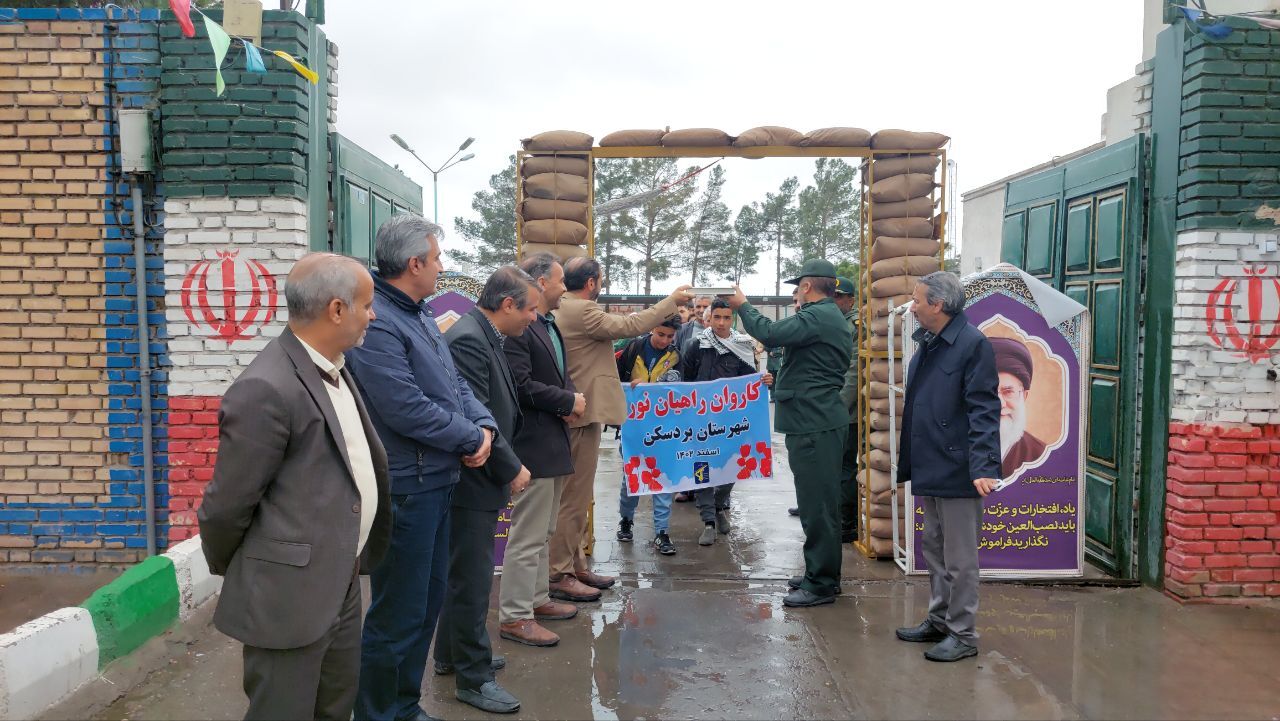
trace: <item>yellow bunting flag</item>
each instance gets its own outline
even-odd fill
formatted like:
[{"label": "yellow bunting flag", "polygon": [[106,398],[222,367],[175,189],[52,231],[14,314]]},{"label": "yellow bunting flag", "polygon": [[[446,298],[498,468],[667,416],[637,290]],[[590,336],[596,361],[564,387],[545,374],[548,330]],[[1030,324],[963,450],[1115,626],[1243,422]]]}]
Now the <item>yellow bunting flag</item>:
[{"label": "yellow bunting flag", "polygon": [[272,53],[283,59],[287,62],[301,75],[307,79],[313,84],[318,84],[318,74],[293,58],[290,54],[277,50]]}]

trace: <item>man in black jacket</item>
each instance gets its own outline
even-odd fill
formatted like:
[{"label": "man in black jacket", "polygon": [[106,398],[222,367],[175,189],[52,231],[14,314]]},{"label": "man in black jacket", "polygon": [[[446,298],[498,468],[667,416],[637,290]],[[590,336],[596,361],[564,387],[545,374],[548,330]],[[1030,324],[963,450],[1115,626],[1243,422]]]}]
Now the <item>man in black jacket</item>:
[{"label": "man in black jacket", "polygon": [[498,426],[491,455],[485,464],[466,463],[452,500],[448,589],[435,648],[436,670],[456,670],[456,698],[480,709],[497,713],[517,712],[521,703],[495,682],[491,645],[486,626],[494,567],[494,538],[499,514],[513,494],[520,494],[527,486],[531,476],[510,445],[520,425],[519,401],[503,348],[506,337],[522,334],[535,317],[539,290],[530,277],[519,269],[508,265],[495,271],[486,283],[475,308],[457,321],[445,335],[455,364],[479,401],[491,411]]},{"label": "man in black jacket", "polygon": [[[499,601],[500,637],[530,646],[555,646],[560,636],[540,625],[541,621],[572,618],[578,612],[575,605],[555,602],[549,598],[549,540],[553,533],[564,485],[573,470],[567,422],[585,412],[585,396],[577,391],[568,374],[563,341],[550,313],[558,308],[565,289],[563,268],[554,256],[542,252],[525,259],[519,266],[536,281],[541,291],[537,318],[522,335],[507,338],[504,350],[515,383],[524,420],[515,438],[515,450],[533,475],[527,490],[515,498],[504,556]],[[573,592],[581,597],[597,600],[602,592],[569,577]]]},{"label": "man in black jacket", "polygon": [[[733,329],[734,312],[725,300],[716,297],[709,307],[709,326],[694,334],[681,350],[681,377],[684,382],[706,381],[738,377],[756,373],[755,340]],[[729,518],[730,499],[734,484],[729,483],[718,486],[698,489],[695,493],[695,502],[704,526],[698,541],[699,545],[706,546],[714,544],[717,533],[728,534],[732,528]],[[767,386],[772,384],[772,373],[766,373],[763,377]]]},{"label": "man in black jacket", "polygon": [[921,326],[912,336],[917,348],[909,365],[900,447],[897,483],[912,481],[912,491],[925,512],[922,549],[930,575],[931,600],[927,619],[915,627],[897,629],[896,636],[903,641],[937,643],[923,655],[931,661],[955,661],[977,655],[976,619],[979,581],[978,544],[983,514],[983,498],[994,489],[1000,476],[1000,403],[994,354],[990,341],[964,316],[965,293],[956,275],[941,271],[922,277],[914,289],[912,310]]}]

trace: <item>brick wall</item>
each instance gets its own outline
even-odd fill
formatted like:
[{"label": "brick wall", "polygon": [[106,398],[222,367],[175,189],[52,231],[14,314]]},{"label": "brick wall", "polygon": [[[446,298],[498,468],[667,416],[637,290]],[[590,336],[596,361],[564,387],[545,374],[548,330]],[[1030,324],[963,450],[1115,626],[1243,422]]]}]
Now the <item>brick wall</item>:
[{"label": "brick wall", "polygon": [[1165,584],[1171,594],[1192,599],[1280,596],[1280,388],[1273,375],[1280,357],[1280,253],[1274,249],[1280,230],[1267,210],[1280,205],[1280,34],[1248,28],[1252,23],[1232,21],[1239,30],[1220,45],[1189,34],[1185,46],[1181,124],[1174,320],[1172,337],[1170,450],[1167,467]]},{"label": "brick wall", "polygon": [[[278,59],[264,57],[268,72],[260,75],[243,71],[238,64],[222,71],[227,89],[222,97],[216,96],[208,40],[202,24],[197,23],[195,38],[182,38],[176,22],[161,25],[161,98],[163,102],[163,174],[167,197],[256,197],[278,195],[307,198],[306,162],[309,95],[313,86]],[[307,58],[307,20],[296,12],[266,11],[263,15],[263,44],[301,58]],[[209,16],[220,21],[221,12],[210,10]]]},{"label": "brick wall", "polygon": [[141,484],[129,482],[132,446],[122,417],[136,393],[124,370],[136,366],[136,339],[125,321],[132,310],[132,248],[119,224],[129,222],[128,209],[119,203],[118,159],[112,167],[113,106],[144,90],[140,64],[125,72],[111,47],[141,49],[153,35],[156,13],[109,24],[103,10],[26,9],[9,12],[17,21],[0,25],[0,443],[0,562],[128,562],[136,559],[140,544]]}]

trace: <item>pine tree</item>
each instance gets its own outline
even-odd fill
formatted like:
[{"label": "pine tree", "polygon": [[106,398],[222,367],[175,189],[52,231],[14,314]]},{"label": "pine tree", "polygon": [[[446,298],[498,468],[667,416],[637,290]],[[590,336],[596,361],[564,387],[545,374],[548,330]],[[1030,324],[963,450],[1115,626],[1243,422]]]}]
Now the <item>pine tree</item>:
[{"label": "pine tree", "polygon": [[732,242],[730,218],[731,213],[721,198],[726,180],[724,168],[717,165],[710,170],[706,184],[691,207],[692,213],[686,243],[682,256],[683,264],[690,269],[690,283],[694,285],[707,282],[715,271],[713,258],[726,251],[725,246]]},{"label": "pine tree", "polygon": [[748,205],[742,207],[735,218],[732,231],[720,245],[709,247],[706,261],[708,270],[712,275],[730,279],[736,284],[740,283],[743,276],[753,270],[759,261],[762,250],[767,247],[769,239],[766,235],[756,208]]},{"label": "pine tree", "polygon": [[[633,210],[625,210],[619,212],[594,216],[595,243],[594,247],[595,257],[602,266],[602,292],[613,292],[615,283],[625,290],[631,279],[634,265],[623,253],[623,238],[634,235],[638,223]],[[601,159],[596,162],[594,176],[594,201],[596,205],[635,194],[638,190],[638,181],[631,171],[630,162],[625,159]]]},{"label": "pine tree", "polygon": [[803,189],[799,194],[797,232],[794,247],[798,252],[788,265],[787,272],[796,273],[804,259],[823,258],[835,263],[846,261],[855,262],[860,259],[860,224],[861,188],[855,181],[856,171],[852,166],[840,159],[820,158],[815,163],[814,184]]},{"label": "pine tree", "polygon": [[[651,294],[653,281],[667,279],[679,266],[682,240],[686,238],[687,228],[686,219],[690,214],[690,200],[697,187],[694,183],[684,183],[651,197],[634,210],[637,222],[635,230],[620,234],[621,245],[637,254],[638,273],[643,275],[643,294]],[[641,192],[658,189],[681,177],[675,158],[644,158],[632,160],[629,165],[630,172],[637,179],[637,190]]]},{"label": "pine tree", "polygon": [[793,247],[796,243],[797,210],[795,204],[798,179],[793,176],[784,180],[777,193],[767,193],[764,201],[753,203],[753,209],[757,217],[758,226],[765,243],[775,249],[775,294],[780,296],[784,259],[789,265],[795,265],[794,261],[784,257],[784,249]]},{"label": "pine tree", "polygon": [[455,217],[455,227],[458,233],[468,241],[466,249],[452,249],[445,252],[448,258],[474,277],[483,278],[502,265],[514,263],[516,259],[515,204],[515,183],[516,161],[513,154],[509,159],[507,168],[492,176],[489,181],[489,190],[475,192],[471,208],[480,216],[478,220]]}]

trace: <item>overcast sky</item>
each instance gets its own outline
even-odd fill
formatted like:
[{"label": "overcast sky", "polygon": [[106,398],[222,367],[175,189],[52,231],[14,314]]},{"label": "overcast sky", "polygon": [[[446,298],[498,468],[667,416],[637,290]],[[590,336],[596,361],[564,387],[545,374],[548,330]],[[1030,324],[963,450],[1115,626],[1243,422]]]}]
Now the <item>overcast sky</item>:
[{"label": "overcast sky", "polygon": [[[550,128],[581,130],[597,137],[624,128],[715,127],[734,134],[758,125],[782,125],[805,131],[832,125],[936,131],[951,135],[950,157],[957,162],[961,192],[1099,141],[1107,89],[1130,78],[1141,57],[1142,0],[846,0],[774,2],[695,0],[678,3],[481,0],[446,2],[415,0],[328,0],[325,32],[340,46],[338,131],[422,183],[427,216],[432,212],[431,175],[387,138],[397,132],[431,165],[444,160],[470,135],[475,158],[440,175],[440,218],[455,247],[454,216],[471,214],[471,198],[519,147],[519,139]],[[727,160],[726,201],[733,210],[773,189],[788,175],[810,176],[812,160]],[[773,292],[770,274],[747,282],[747,292]],[[657,284],[655,291],[675,287],[675,280]]]}]

